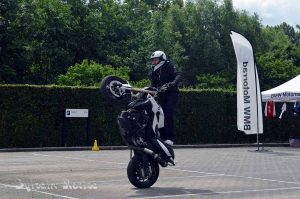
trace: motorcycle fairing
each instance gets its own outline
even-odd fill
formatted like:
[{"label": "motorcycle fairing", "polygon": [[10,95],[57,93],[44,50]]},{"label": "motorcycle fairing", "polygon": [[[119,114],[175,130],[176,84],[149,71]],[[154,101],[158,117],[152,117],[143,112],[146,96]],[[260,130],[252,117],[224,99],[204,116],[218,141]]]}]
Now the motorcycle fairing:
[{"label": "motorcycle fairing", "polygon": [[164,126],[164,113],[162,109],[159,105],[154,99],[155,98],[151,97],[147,99],[151,102],[152,106],[153,118],[152,128],[156,135],[157,134],[158,134],[159,129],[163,128]]}]

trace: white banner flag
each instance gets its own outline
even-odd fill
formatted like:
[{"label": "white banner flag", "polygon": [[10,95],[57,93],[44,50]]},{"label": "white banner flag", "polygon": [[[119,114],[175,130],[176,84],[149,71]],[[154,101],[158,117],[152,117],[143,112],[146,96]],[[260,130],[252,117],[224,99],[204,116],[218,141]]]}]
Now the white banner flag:
[{"label": "white banner flag", "polygon": [[241,35],[232,31],[230,36],[232,40],[237,60],[237,124],[238,130],[244,131],[247,134],[252,134],[263,133],[263,126],[262,109],[260,89],[259,80],[256,67],[254,60],[253,50],[251,45],[247,39]]}]

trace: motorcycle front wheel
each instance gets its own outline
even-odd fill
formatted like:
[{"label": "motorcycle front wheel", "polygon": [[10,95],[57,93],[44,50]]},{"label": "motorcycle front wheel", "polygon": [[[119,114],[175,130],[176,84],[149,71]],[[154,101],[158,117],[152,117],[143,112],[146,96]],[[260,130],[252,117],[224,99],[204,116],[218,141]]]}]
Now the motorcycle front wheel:
[{"label": "motorcycle front wheel", "polygon": [[143,159],[139,156],[134,155],[136,156],[133,156],[128,165],[127,170],[127,174],[128,178],[132,185],[133,185],[138,188],[148,188],[152,186],[157,180],[159,175],[159,167],[158,163],[153,160],[153,161],[150,160],[145,163],[147,164],[143,164]]},{"label": "motorcycle front wheel", "polygon": [[112,102],[116,102],[127,103],[130,101],[131,97],[131,92],[129,91],[123,91],[119,88],[123,85],[121,84],[127,84],[129,83],[125,80],[119,77],[115,76],[108,76],[104,78],[103,79],[100,84],[100,90],[103,95],[107,101]]}]

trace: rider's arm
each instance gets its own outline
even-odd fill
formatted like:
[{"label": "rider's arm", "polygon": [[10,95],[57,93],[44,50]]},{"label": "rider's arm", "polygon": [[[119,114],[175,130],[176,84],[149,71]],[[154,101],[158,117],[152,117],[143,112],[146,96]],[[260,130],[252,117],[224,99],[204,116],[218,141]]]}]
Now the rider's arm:
[{"label": "rider's arm", "polygon": [[154,70],[151,74],[151,82],[150,86],[153,87],[157,88],[157,83],[155,81],[154,74],[155,76],[154,72]]},{"label": "rider's arm", "polygon": [[179,82],[181,79],[181,74],[176,68],[173,64],[170,64],[169,71],[170,76],[172,76],[173,81],[169,82],[174,85],[172,86],[178,86]]}]

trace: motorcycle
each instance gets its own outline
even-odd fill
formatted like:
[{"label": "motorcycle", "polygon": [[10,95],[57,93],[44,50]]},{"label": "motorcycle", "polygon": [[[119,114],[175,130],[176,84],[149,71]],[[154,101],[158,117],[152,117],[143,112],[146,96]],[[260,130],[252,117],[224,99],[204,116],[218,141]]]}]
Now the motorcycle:
[{"label": "motorcycle", "polygon": [[[165,143],[160,139],[160,132],[164,126],[164,114],[161,107],[157,101],[159,98],[160,92],[156,88],[148,87],[142,89],[138,88],[133,88],[127,81],[115,76],[107,76],[102,80],[100,89],[106,99],[113,102],[128,103],[129,109],[120,113],[117,118],[117,122],[120,130],[121,136],[123,140],[130,150],[130,160],[127,167],[127,176],[132,185],[138,188],[149,188],[156,182],[159,176],[160,167],[175,166],[174,160],[175,156],[172,146]],[[138,93],[135,96],[134,93]]]}]

